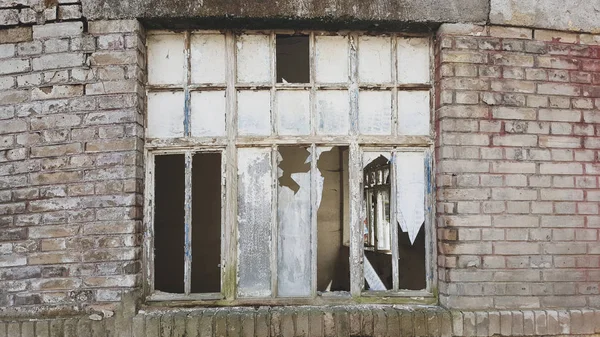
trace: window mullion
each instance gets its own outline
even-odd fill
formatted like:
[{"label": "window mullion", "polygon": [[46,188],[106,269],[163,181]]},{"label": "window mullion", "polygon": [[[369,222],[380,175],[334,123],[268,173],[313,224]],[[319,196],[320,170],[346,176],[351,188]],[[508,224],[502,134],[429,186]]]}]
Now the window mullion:
[{"label": "window mullion", "polygon": [[185,236],[184,237],[184,291],[187,296],[191,293],[191,278],[192,256],[192,152],[188,151],[185,154],[185,201],[184,208],[185,212],[184,229]]},{"label": "window mullion", "polygon": [[[317,163],[319,156],[318,150],[315,144],[312,144],[310,149],[311,163],[310,175],[311,203],[311,232],[310,241],[311,249],[310,247],[311,255],[311,295],[316,298],[317,292],[317,270],[318,236],[318,227],[317,218],[319,205],[317,202]],[[324,193],[323,188],[319,193]]]},{"label": "window mullion", "polygon": [[396,157],[396,152],[395,149],[392,153],[390,161],[391,162],[390,169],[390,194],[389,198],[390,204],[390,219],[391,239],[392,261],[392,276],[393,290],[395,291],[399,290],[399,253],[398,230],[398,225],[396,217],[396,198],[397,194],[396,175],[395,163]]},{"label": "window mullion", "polygon": [[273,145],[271,148],[271,176],[272,186],[271,217],[272,221],[271,236],[271,257],[270,261],[271,267],[271,297],[278,297],[278,255],[279,225],[277,212],[278,208],[278,166],[279,154],[277,145]]}]

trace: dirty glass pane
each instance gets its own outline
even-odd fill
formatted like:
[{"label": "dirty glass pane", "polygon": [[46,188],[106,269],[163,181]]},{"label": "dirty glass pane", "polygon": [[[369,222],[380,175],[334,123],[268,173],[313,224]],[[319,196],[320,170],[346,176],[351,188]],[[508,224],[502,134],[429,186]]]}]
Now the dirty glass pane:
[{"label": "dirty glass pane", "polygon": [[390,220],[391,182],[391,154],[386,152],[379,153],[375,152],[364,152],[363,157],[363,202],[364,226],[363,230],[364,246],[364,272],[366,289],[379,291],[391,289],[393,284],[392,269],[391,234]]},{"label": "dirty glass pane", "polygon": [[226,65],[225,34],[191,34],[190,49],[191,59],[190,63],[191,69],[191,83],[225,83]]},{"label": "dirty glass pane", "polygon": [[398,91],[398,135],[430,135],[430,100],[429,91]]},{"label": "dirty glass pane", "polygon": [[202,92],[191,92],[191,135],[194,137],[219,136],[225,136],[225,130],[226,96],[225,91],[206,91]]},{"label": "dirty glass pane", "polygon": [[348,38],[344,36],[315,36],[315,54],[316,72],[315,74],[317,83],[347,83],[349,80],[349,53]]},{"label": "dirty glass pane", "polygon": [[271,148],[240,148],[238,152],[238,296],[243,297],[266,297],[271,295],[271,229],[272,225],[271,216],[272,193],[271,156]]},{"label": "dirty glass pane", "polygon": [[359,109],[358,113],[359,121],[359,128],[360,134],[367,135],[391,135],[392,101],[392,94],[388,91],[360,91],[359,96]]},{"label": "dirty glass pane", "polygon": [[311,296],[311,258],[312,254],[311,237],[311,164],[311,155],[308,147],[279,147],[278,170],[278,202],[277,206],[278,224],[278,297],[300,297]]},{"label": "dirty glass pane", "polygon": [[392,79],[391,75],[392,73],[391,38],[387,37],[359,36],[358,62],[359,80],[362,83],[389,83]]},{"label": "dirty glass pane", "polygon": [[406,38],[402,37],[397,39],[397,62],[398,66],[397,79],[398,83],[403,84],[409,84],[430,83],[430,62],[429,39],[425,38]]},{"label": "dirty glass pane", "polygon": [[186,79],[184,72],[184,34],[165,34],[163,35],[148,35],[147,39],[148,51],[148,83],[157,85],[164,84],[182,84]]},{"label": "dirty glass pane", "polygon": [[257,91],[246,90],[242,91],[239,91],[237,96],[238,126],[238,135],[258,135],[267,136],[271,134],[271,95],[269,90]]},{"label": "dirty glass pane", "polygon": [[310,93],[307,91],[301,91],[297,90],[291,91],[285,90],[287,91],[276,91],[276,104],[277,126],[279,135],[306,135],[310,134]]},{"label": "dirty glass pane", "polygon": [[269,39],[270,41],[270,35],[241,35],[237,37],[236,45],[237,51],[237,82],[242,83],[271,82],[271,57]]},{"label": "dirty glass pane", "polygon": [[150,138],[171,138],[184,136],[184,93],[180,91],[178,92],[151,92],[147,94],[148,109],[146,135]]},{"label": "dirty glass pane", "polygon": [[324,91],[319,91],[316,93],[317,107],[317,134],[322,135],[347,135],[349,132],[350,103],[349,98],[348,91],[334,90],[328,90]]}]

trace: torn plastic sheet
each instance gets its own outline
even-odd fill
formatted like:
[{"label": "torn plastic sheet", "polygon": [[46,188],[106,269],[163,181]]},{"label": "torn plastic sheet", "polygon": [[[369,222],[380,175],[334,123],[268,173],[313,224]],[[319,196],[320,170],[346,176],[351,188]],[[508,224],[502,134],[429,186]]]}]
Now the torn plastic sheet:
[{"label": "torn plastic sheet", "polygon": [[425,152],[398,152],[395,156],[394,161],[396,172],[396,214],[398,223],[402,231],[408,233],[411,244],[413,244],[425,219]]}]

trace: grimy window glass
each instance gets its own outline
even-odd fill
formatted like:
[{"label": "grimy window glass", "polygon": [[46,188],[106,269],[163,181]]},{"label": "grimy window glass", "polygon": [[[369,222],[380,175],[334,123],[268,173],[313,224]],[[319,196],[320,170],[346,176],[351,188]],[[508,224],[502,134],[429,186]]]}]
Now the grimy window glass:
[{"label": "grimy window glass", "polygon": [[[435,275],[435,234],[432,228],[432,161],[430,36],[320,32],[296,32],[150,31],[147,38],[148,54],[147,112],[146,116],[147,192],[145,225],[146,287],[150,300],[186,299],[240,303],[289,303],[299,298],[352,301],[353,296],[429,296]],[[171,265],[166,264],[165,254],[172,254]],[[165,236],[166,227],[175,230]]]}]

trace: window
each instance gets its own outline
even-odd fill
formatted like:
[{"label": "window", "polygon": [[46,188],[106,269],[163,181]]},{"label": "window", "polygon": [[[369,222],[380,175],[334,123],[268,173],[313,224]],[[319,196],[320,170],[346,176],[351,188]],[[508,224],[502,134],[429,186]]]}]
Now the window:
[{"label": "window", "polygon": [[431,82],[429,38],[381,34],[303,32],[299,33],[190,31],[182,32],[151,31],[147,36],[148,72],[145,152],[147,157],[145,223],[146,289],[150,300],[203,300],[205,304],[225,300],[235,304],[352,301],[352,297],[424,296],[433,292],[435,235],[431,228]]}]

